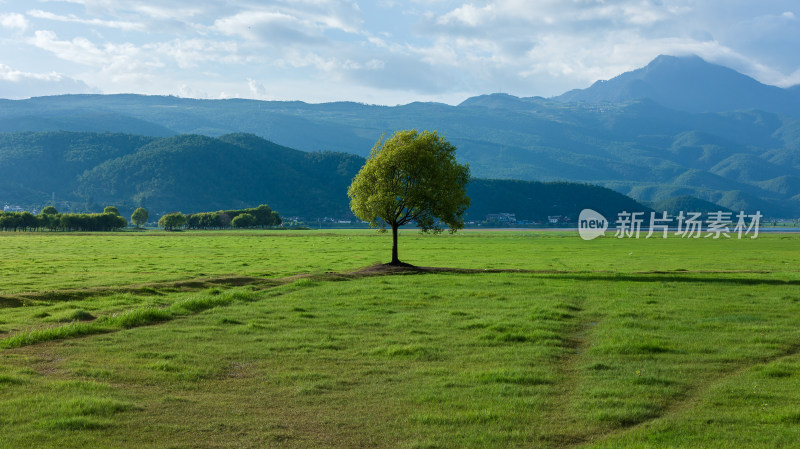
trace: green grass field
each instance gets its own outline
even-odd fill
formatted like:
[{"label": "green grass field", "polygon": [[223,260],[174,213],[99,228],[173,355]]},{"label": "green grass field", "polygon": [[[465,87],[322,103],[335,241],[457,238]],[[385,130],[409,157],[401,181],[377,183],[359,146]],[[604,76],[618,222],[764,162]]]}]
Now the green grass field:
[{"label": "green grass field", "polygon": [[317,447],[454,448],[477,447],[586,448],[795,448],[800,435],[800,234],[763,234],[756,240],[602,239],[584,242],[574,233],[504,231],[428,236],[410,230],[401,232],[400,259],[418,266],[454,269],[390,273],[371,266],[390,257],[391,236],[370,231],[277,231],[74,234],[0,234],[0,447],[207,448]]}]

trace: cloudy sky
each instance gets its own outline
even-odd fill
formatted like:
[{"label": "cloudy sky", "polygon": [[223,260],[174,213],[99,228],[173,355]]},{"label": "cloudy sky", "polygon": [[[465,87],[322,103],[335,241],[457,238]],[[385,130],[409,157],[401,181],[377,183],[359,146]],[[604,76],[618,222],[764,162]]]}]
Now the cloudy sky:
[{"label": "cloudy sky", "polygon": [[800,83],[800,2],[793,0],[407,0],[0,0],[0,98],[17,98],[64,93],[126,93],[163,94],[200,98],[249,98],[269,100],[301,100],[314,103],[343,100],[390,105],[421,101],[437,101],[454,104],[479,93],[505,92],[520,96],[552,96],[643,66],[660,54],[697,54],[710,61],[730,66],[768,84],[787,86]]}]

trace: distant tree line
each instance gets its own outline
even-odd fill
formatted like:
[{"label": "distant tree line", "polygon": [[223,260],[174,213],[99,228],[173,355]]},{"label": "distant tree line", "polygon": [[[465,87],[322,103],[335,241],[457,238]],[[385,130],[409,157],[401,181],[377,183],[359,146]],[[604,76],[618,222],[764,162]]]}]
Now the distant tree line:
[{"label": "distant tree line", "polygon": [[126,227],[129,223],[117,211],[116,207],[108,206],[103,213],[77,213],[59,214],[53,205],[44,208],[38,216],[28,212],[0,212],[0,230],[17,232],[38,231],[115,231]]},{"label": "distant tree line", "polygon": [[262,205],[255,208],[251,208],[235,210],[223,210],[215,212],[204,212],[185,215],[180,212],[172,212],[161,217],[158,224],[169,231],[184,227],[188,229],[217,229],[240,228],[261,228],[277,226],[282,223],[281,217],[267,205]]},{"label": "distant tree line", "polygon": [[[118,230],[128,226],[127,220],[121,216],[117,208],[113,206],[107,206],[102,213],[73,213],[61,214],[52,206],[46,206],[38,216],[28,212],[0,212],[0,231],[28,232],[35,231],[81,231],[85,232]],[[261,228],[281,225],[283,219],[267,205],[261,205],[255,208],[235,210],[223,210],[215,212],[205,212],[185,215],[180,212],[175,212],[163,215],[158,222],[159,226],[168,230],[174,230],[182,228],[195,229]],[[137,208],[131,216],[131,222],[138,227],[146,224],[149,214],[145,208]]]}]

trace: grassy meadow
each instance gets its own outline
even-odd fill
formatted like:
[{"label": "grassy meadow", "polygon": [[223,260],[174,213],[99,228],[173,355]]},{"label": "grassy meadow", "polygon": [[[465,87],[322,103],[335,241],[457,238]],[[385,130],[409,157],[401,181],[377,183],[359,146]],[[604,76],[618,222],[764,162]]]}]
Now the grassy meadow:
[{"label": "grassy meadow", "polygon": [[577,233],[522,231],[467,231],[437,237],[401,230],[399,258],[416,266],[452,269],[390,272],[374,266],[390,257],[391,236],[370,231],[320,231],[162,232],[77,234],[0,232],[0,447],[207,448],[297,448],[320,447],[430,448],[509,447],[542,448],[795,448],[800,434],[800,234],[762,234],[755,240],[613,239],[579,240]]}]

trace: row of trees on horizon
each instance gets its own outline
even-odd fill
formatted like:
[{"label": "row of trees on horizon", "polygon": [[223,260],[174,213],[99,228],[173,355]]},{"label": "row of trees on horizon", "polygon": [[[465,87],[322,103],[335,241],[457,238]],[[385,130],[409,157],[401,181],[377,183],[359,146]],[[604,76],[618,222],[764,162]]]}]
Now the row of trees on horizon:
[{"label": "row of trees on horizon", "polygon": [[180,212],[173,212],[160,217],[158,226],[168,230],[174,230],[182,228],[191,229],[214,229],[241,228],[262,228],[282,225],[282,220],[278,213],[274,211],[267,205],[262,204],[255,208],[250,208],[235,210],[223,210],[215,212],[204,212],[184,215]]},{"label": "row of trees on horizon", "polygon": [[[46,206],[37,216],[30,212],[0,212],[0,230],[17,232],[40,231],[60,231],[64,232],[77,231],[87,232],[104,231],[115,231],[128,227],[128,222],[114,206],[107,206],[102,213],[59,213],[54,206]],[[162,216],[158,223],[159,227],[169,230],[185,227],[189,229],[211,229],[267,227],[280,225],[283,219],[267,205],[261,205],[255,208],[198,213],[185,215],[179,212],[175,212]],[[131,216],[131,223],[139,228],[148,223],[149,214],[147,210],[140,207],[135,210]]]},{"label": "row of trees on horizon", "polygon": [[116,208],[112,206],[106,207],[103,213],[72,213],[60,214],[53,205],[43,208],[39,215],[35,215],[29,212],[0,212],[0,230],[7,231],[41,231],[45,230],[52,231],[115,231],[128,226],[128,221],[120,215]]}]

